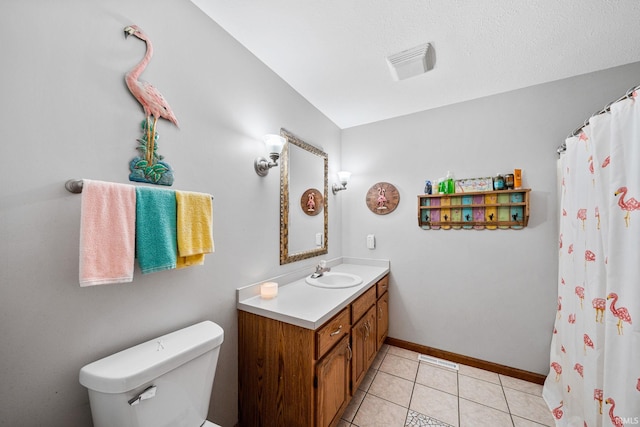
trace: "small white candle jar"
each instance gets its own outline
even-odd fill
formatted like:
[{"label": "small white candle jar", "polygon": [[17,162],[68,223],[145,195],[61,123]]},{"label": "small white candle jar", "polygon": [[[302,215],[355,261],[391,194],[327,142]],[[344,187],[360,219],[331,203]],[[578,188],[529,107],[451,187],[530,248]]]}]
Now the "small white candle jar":
[{"label": "small white candle jar", "polygon": [[271,299],[277,296],[278,290],[278,283],[274,282],[266,282],[260,285],[260,294],[263,299]]}]

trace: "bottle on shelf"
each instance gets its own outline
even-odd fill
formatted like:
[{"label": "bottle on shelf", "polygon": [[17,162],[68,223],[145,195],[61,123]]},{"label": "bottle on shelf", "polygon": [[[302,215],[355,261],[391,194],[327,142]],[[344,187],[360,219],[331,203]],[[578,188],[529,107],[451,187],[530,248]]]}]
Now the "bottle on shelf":
[{"label": "bottle on shelf", "polygon": [[514,174],[509,173],[504,175],[504,185],[505,189],[513,189],[514,187]]},{"label": "bottle on shelf", "polygon": [[522,188],[522,170],[520,169],[514,169],[514,186],[517,190],[518,189]]},{"label": "bottle on shelf", "polygon": [[446,180],[446,191],[444,191],[448,194],[453,194],[455,191],[455,182],[453,174],[449,171],[447,171]]},{"label": "bottle on shelf", "polygon": [[424,195],[425,194],[432,194],[432,184],[430,180],[427,180],[425,183]]},{"label": "bottle on shelf", "polygon": [[493,180],[493,184],[494,190],[504,190],[505,188],[505,184],[503,176],[501,174],[497,174],[495,178]]}]

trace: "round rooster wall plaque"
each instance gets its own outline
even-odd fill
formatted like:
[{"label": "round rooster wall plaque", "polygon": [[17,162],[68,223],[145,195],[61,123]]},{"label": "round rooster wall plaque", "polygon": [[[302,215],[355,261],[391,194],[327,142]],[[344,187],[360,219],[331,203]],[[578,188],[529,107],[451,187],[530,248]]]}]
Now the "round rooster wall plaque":
[{"label": "round rooster wall plaque", "polygon": [[380,182],[373,185],[368,191],[366,197],[366,203],[369,209],[374,213],[380,215],[385,215],[394,211],[399,203],[400,196],[398,191],[394,185],[387,182]]}]

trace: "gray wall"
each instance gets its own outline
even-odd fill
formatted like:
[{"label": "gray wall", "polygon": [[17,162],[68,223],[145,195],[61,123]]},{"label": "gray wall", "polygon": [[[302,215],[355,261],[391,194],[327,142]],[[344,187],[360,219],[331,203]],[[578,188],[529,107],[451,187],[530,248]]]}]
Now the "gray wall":
[{"label": "gray wall", "polygon": [[[353,256],[391,259],[390,308],[390,336],[412,342],[542,374],[548,373],[549,346],[555,315],[557,288],[557,254],[556,149],[569,133],[593,113],[625,93],[627,89],[640,83],[640,63],[600,72],[344,130],[342,134],[342,167],[353,172],[349,190],[341,193],[343,204],[343,252]],[[532,188],[529,227],[519,231],[423,230],[417,226],[417,195],[423,192],[425,179],[443,177],[449,169],[459,178],[489,176],[509,171],[522,167],[525,187]],[[391,182],[399,189],[401,203],[394,212],[385,216],[375,216],[366,208],[364,194],[378,181]],[[366,250],[366,234],[376,234],[376,250]]]},{"label": "gray wall", "polygon": [[[0,426],[91,426],[87,392],[77,381],[81,366],[140,342],[205,319],[219,323],[226,331],[212,397],[211,420],[227,427],[237,422],[237,326],[234,289],[314,263],[317,259],[279,267],[279,170],[262,179],[253,170],[254,157],[265,154],[262,136],[284,127],[304,140],[322,146],[329,155],[331,172],[339,170],[340,130],[189,1],[152,0],[87,2],[80,0],[11,2],[0,2],[0,154],[2,183],[0,187]],[[216,250],[201,267],[144,275],[136,271],[133,283],[80,288],[78,284],[78,247],[81,196],[67,192],[62,184],[72,177],[128,183],[128,161],[133,158],[144,112],[125,87],[123,74],[143,57],[145,44],[136,38],[124,39],[123,28],[136,23],[148,33],[155,46],[155,55],[142,78],[154,84],[168,99],[182,126],[179,130],[165,120],[159,124],[159,151],[176,170],[173,188],[214,194],[214,235]],[[330,219],[330,257],[340,256],[340,214]],[[330,212],[338,212],[340,200],[329,200]]]},{"label": "gray wall", "polygon": [[[210,419],[227,427],[237,421],[237,325],[235,307],[235,288],[314,264],[318,259],[278,266],[278,173],[260,179],[253,171],[253,158],[264,155],[261,136],[284,127],[328,152],[330,174],[344,168],[354,173],[348,190],[330,196],[329,258],[345,255],[392,259],[391,336],[540,373],[547,372],[549,339],[555,313],[556,257],[555,147],[590,114],[638,82],[639,64],[342,131],[323,116],[188,1],[114,0],[99,3],[70,0],[59,2],[10,0],[0,3],[0,94],[0,162],[0,426],[90,426],[87,392],[77,381],[78,371],[85,364],[132,345],[204,319],[217,321],[226,332],[213,393]],[[160,124],[160,152],[175,169],[175,188],[213,193],[216,253],[208,256],[205,266],[141,276],[137,271],[133,283],[82,288],[77,285],[80,197],[63,189],[66,179],[81,177],[127,183],[127,164],[135,152],[142,110],[124,86],[123,75],[144,53],[142,41],[123,38],[122,29],[131,22],[142,26],[155,44],[156,54],[143,77],[162,90],[182,123],[179,131],[165,121]],[[449,168],[461,177],[492,173],[522,166],[527,186],[533,188],[530,226],[522,231],[422,231],[416,224],[416,195],[422,191],[424,179],[443,175]],[[376,217],[365,208],[364,193],[377,181],[392,181],[402,193],[398,210],[387,217]],[[376,233],[378,249],[366,250],[365,235]]]}]

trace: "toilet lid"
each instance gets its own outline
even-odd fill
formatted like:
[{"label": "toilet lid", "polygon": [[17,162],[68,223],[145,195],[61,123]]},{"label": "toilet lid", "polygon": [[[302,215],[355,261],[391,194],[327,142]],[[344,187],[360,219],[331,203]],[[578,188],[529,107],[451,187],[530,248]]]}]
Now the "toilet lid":
[{"label": "toilet lid", "polygon": [[205,421],[205,423],[201,426],[204,427],[221,427],[209,421]]}]

